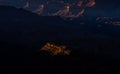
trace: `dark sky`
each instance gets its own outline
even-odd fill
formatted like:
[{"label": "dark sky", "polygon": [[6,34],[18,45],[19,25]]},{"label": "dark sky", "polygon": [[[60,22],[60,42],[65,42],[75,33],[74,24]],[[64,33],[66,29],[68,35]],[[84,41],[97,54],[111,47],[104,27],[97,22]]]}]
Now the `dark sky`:
[{"label": "dark sky", "polygon": [[[0,0],[0,4],[3,4],[4,5],[4,4],[7,4],[8,5],[18,6],[19,7],[19,6],[22,6],[26,1],[30,1],[30,2],[32,5],[35,5],[36,4],[36,5],[42,2],[46,2],[46,1],[60,1],[60,0]],[[120,2],[120,0],[96,0],[97,4],[100,4],[102,6],[116,5],[116,4],[119,5]],[[66,1],[66,2],[76,1],[76,0],[63,0],[63,1]],[[87,0],[84,0],[84,1],[87,1]],[[61,0],[62,1],[62,0]]]},{"label": "dark sky", "polygon": [[[120,0],[95,0],[96,4],[95,6],[97,7],[97,8],[92,10],[91,8],[92,11],[95,10],[95,12],[97,12],[102,13],[100,12],[101,10],[103,14],[104,12],[109,13],[107,12],[113,13],[117,15],[119,14],[120,10]],[[30,10],[34,10],[41,4],[47,3],[47,1],[63,1],[67,3],[67,2],[70,3],[76,1],[78,0],[1,0],[0,0],[0,5],[8,5],[22,8],[26,3],[28,1],[29,1],[30,5]],[[85,0],[83,1],[87,1],[89,0]]]}]

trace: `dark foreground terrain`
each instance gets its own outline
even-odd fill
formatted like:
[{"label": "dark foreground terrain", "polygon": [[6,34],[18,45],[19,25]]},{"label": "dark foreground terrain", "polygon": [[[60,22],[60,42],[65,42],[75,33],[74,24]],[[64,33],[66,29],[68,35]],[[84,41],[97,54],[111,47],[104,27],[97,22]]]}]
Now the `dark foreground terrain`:
[{"label": "dark foreground terrain", "polygon": [[[97,16],[93,17],[87,16],[87,15],[74,20],[63,20],[62,18],[55,16],[57,17],[43,16],[39,16],[23,9],[18,9],[14,7],[4,6],[0,6],[0,65],[1,69],[0,70],[1,74],[54,74],[120,74],[119,68],[120,56],[120,44],[120,27],[119,25],[105,24],[104,22],[106,21],[102,15],[103,20],[100,20],[96,21]],[[71,54],[68,56],[52,56],[48,53],[39,51],[41,50],[39,49],[44,46],[47,42],[52,42],[59,45],[64,45],[68,47],[71,51]],[[115,20],[109,21],[114,22],[119,21],[119,19]]]},{"label": "dark foreground terrain", "polygon": [[[58,43],[60,44],[66,44],[71,51],[72,51],[70,55],[66,56],[53,56],[46,52],[40,51],[39,50],[46,42],[41,43],[33,45],[24,45],[10,44],[2,43],[0,55],[1,60],[0,62],[1,68],[1,72],[3,73],[10,74],[8,73],[17,74],[24,74],[22,73],[29,74],[66,74],[103,74],[118,74],[120,73],[119,68],[120,67],[119,63],[119,59],[114,57],[111,52],[114,47],[116,47],[116,45],[111,45],[111,43],[105,43],[105,41],[102,45],[103,46],[103,50],[106,49],[112,50],[110,52],[111,53],[105,53],[105,51],[100,51],[98,52],[93,50],[95,49],[101,49],[101,45],[98,43],[93,40],[91,41],[93,42],[86,40],[86,41],[84,40],[85,43],[89,43],[85,45],[87,46],[85,48],[84,43],[81,44],[80,41],[78,45],[83,45],[81,47],[77,46],[77,42],[72,44],[64,42]],[[90,50],[88,51],[84,49],[94,49],[92,50],[94,51]],[[96,44],[97,48],[95,48],[94,44]],[[55,42],[57,43],[59,42]],[[109,48],[108,46],[109,44]],[[82,40],[81,41],[82,43]],[[75,46],[72,46],[73,45]]]}]

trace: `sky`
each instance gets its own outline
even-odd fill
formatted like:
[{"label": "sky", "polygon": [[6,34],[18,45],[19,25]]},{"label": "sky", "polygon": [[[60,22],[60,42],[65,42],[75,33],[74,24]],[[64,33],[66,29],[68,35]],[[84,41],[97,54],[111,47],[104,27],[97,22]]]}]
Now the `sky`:
[{"label": "sky", "polygon": [[[76,1],[78,0],[0,0],[0,5],[11,5],[17,7],[23,7],[26,3],[28,1],[30,2],[30,6],[34,8],[35,6],[36,8],[39,4],[43,3],[42,4],[47,3],[47,1],[63,1],[67,3],[67,2],[69,3],[73,2],[72,3],[75,1]],[[94,0],[96,1],[96,5],[103,7],[116,7],[120,5],[120,0]],[[83,0],[85,2],[89,0]]]},{"label": "sky", "polygon": [[[80,1],[78,0],[0,0],[0,5],[10,5],[18,7],[22,7],[27,1],[29,1],[31,6],[36,6],[40,4],[44,4],[48,2],[48,1],[55,4],[57,1],[61,2],[59,1],[64,1],[66,3],[72,3],[76,1]],[[82,0],[85,2],[87,2],[87,0]]]},{"label": "sky", "polygon": [[[63,9],[61,8],[65,8],[63,7],[58,4],[57,5],[57,1],[61,2],[64,1],[64,3],[71,3],[69,4],[74,3],[77,1],[79,0],[76,0],[0,0],[0,5],[7,5],[14,6],[20,8],[24,8],[25,4],[26,5],[26,7],[30,7],[26,9],[32,11],[33,11],[37,10],[35,11],[40,14],[42,9],[41,10],[41,6],[39,5],[43,4],[47,4],[48,1],[49,1],[49,5],[50,5],[52,6],[48,6],[47,10],[49,11],[50,9],[50,11],[53,10],[54,12],[58,12],[56,11]],[[97,8],[95,12],[97,12],[97,11],[101,13],[100,11],[107,12],[105,13],[112,12],[113,13],[114,11],[116,15],[117,12],[117,16],[120,11],[120,0],[92,0],[90,1],[95,1],[96,3],[94,6],[98,7]],[[82,0],[84,1],[83,5],[84,4],[89,1],[91,0]],[[78,12],[77,13],[80,11],[80,8],[77,10],[73,10],[76,11],[72,13]],[[29,6],[27,5],[26,4],[28,2],[29,2]],[[53,5],[54,3],[54,6],[51,5]],[[75,9],[74,7],[73,9]]]},{"label": "sky", "polygon": [[[40,4],[44,4],[48,2],[47,1],[51,2],[50,1],[52,2],[53,1],[55,5],[55,1],[63,1],[67,3],[74,3],[75,1],[79,1],[77,0],[0,0],[0,5],[9,5],[17,7],[22,7],[27,3],[25,2],[29,1],[31,8],[32,9],[37,8]],[[97,6],[99,7],[103,7],[107,8],[108,6],[108,8],[113,7],[115,8],[120,7],[120,0],[95,0]],[[85,2],[90,1],[88,0],[82,0]]]},{"label": "sky", "polygon": [[84,12],[83,8],[87,7],[91,7],[95,5],[95,0],[18,0],[20,1],[16,0],[0,0],[0,5],[7,5],[14,6],[20,8],[24,8],[28,10],[32,11],[38,14],[41,14],[44,10],[44,14],[51,14],[52,12],[52,15],[62,15],[75,14],[78,16],[80,16],[76,14],[81,14]]}]

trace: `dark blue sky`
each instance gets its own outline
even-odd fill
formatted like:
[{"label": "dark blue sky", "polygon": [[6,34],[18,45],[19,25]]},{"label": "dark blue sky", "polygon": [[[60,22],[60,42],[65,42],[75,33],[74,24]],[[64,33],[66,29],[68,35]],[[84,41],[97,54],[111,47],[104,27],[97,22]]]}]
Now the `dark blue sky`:
[{"label": "dark blue sky", "polygon": [[[5,5],[3,4],[7,5],[11,5],[18,6],[18,7],[23,5],[26,1],[31,1],[29,2],[33,5],[37,4],[36,5],[42,2],[44,3],[45,2],[50,0],[4,0],[0,0],[0,4],[1,4]],[[104,6],[115,5],[119,5],[120,1],[120,0],[96,0],[97,4],[101,4],[99,5]],[[75,0],[62,0],[61,1],[70,2],[73,1],[77,1]],[[58,0],[52,0],[50,1],[56,1],[57,1]],[[88,0],[83,0],[86,1]],[[59,0],[58,1],[60,1],[61,0]]]},{"label": "dark blue sky", "polygon": [[[106,13],[110,13],[110,15],[113,14],[117,15],[117,17],[120,12],[120,0],[95,0],[96,2],[95,8],[96,7],[95,9],[91,9],[91,8],[89,9],[95,13],[92,14],[97,14],[97,12],[101,14],[105,14],[106,16]],[[30,2],[30,10],[34,10],[41,4],[43,4],[47,2],[48,1],[61,1],[59,0],[4,0],[0,0],[0,5],[8,5],[22,8],[26,3],[28,1]],[[76,1],[76,0],[60,0],[63,1],[65,2],[68,3],[66,2],[70,3]],[[85,0],[83,1],[87,1],[89,0]]]},{"label": "dark blue sky", "polygon": [[[0,0],[0,5],[10,5],[18,7],[23,7],[25,5],[26,1],[29,1],[31,6],[31,7],[35,7],[42,3],[46,3],[48,1],[61,1],[59,0]],[[110,9],[119,8],[120,8],[120,0],[94,0],[96,1],[96,5],[100,8],[101,6],[103,9],[106,8]],[[70,3],[70,2],[77,1],[75,0],[60,0],[62,1]],[[86,1],[88,0],[83,0]],[[103,7],[104,7],[104,8],[103,8]]]}]

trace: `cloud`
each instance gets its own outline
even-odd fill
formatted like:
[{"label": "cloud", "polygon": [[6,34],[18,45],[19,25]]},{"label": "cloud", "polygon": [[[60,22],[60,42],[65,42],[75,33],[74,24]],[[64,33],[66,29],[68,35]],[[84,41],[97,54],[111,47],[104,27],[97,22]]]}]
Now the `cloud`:
[{"label": "cloud", "polygon": [[20,1],[12,0],[0,0],[0,2],[10,2],[6,4],[11,4],[11,2],[13,6],[14,4],[18,6],[19,6],[20,3],[22,8],[23,7],[25,9],[27,9],[31,11],[40,15],[42,14],[47,15],[58,16],[73,17],[77,17],[83,14],[85,11],[87,7],[91,7],[95,5],[96,4],[95,0],[74,0],[76,1],[72,0],[18,0]]},{"label": "cloud", "polygon": [[83,0],[79,0],[77,3],[77,6],[81,7],[83,3]]},{"label": "cloud", "polygon": [[53,14],[53,15],[64,16],[68,15],[70,11],[70,6],[69,5],[65,5],[63,10],[60,10]]},{"label": "cloud", "polygon": [[26,9],[30,7],[30,4],[28,0],[25,5],[22,7]]},{"label": "cloud", "polygon": [[42,4],[40,5],[39,6],[35,11],[32,12],[39,14],[42,14],[44,10],[44,5]]},{"label": "cloud", "polygon": [[89,1],[86,5],[86,7],[91,7],[95,5],[96,4],[95,0],[89,0]]}]

